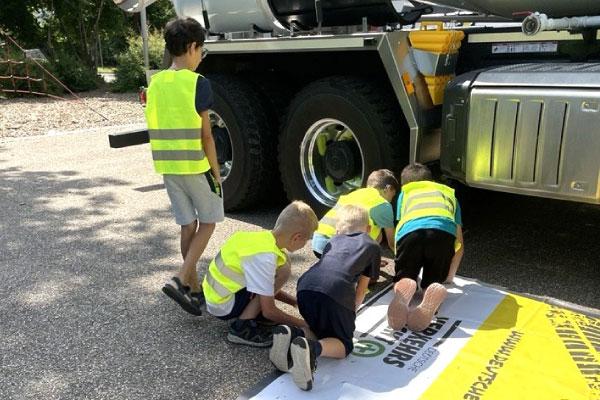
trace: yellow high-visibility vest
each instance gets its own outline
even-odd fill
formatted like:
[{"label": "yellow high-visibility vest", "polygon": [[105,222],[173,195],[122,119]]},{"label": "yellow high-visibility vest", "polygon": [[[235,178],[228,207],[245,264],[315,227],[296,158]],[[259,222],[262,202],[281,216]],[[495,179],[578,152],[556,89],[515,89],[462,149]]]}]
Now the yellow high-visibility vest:
[{"label": "yellow high-visibility vest", "polygon": [[203,291],[207,302],[214,304],[221,304],[228,301],[240,290],[246,286],[246,282],[243,269],[242,262],[244,258],[264,253],[274,254],[277,258],[276,263],[278,269],[285,264],[287,260],[285,252],[277,247],[275,239],[271,231],[262,231],[260,232],[237,232],[230,237],[223,246],[217,255],[211,262],[202,284]]},{"label": "yellow high-visibility vest", "polygon": [[419,181],[406,184],[402,186],[403,199],[400,206],[401,214],[401,218],[396,228],[396,234],[406,222],[419,218],[428,217],[443,217],[455,221],[456,199],[455,194],[453,189],[445,185],[430,181]]},{"label": "yellow high-visibility vest", "polygon": [[204,173],[211,168],[204,152],[201,137],[202,119],[195,108],[196,87],[199,74],[186,69],[181,70],[165,70],[153,75],[147,93],[147,103],[145,111],[155,169],[157,173],[181,175]]},{"label": "yellow high-visibility vest", "polygon": [[317,232],[329,238],[336,234],[337,213],[340,208],[345,205],[354,205],[362,207],[366,209],[369,215],[369,221],[370,229],[369,236],[376,240],[382,229],[371,219],[370,214],[371,209],[382,204],[388,202],[381,195],[376,188],[362,188],[354,191],[346,195],[342,195],[335,206],[325,214],[323,218],[319,222]]}]

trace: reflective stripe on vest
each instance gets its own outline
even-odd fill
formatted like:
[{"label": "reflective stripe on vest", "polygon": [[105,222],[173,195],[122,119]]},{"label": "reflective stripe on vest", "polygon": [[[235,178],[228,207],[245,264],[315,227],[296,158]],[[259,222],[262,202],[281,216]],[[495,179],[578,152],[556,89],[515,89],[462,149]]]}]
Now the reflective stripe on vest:
[{"label": "reflective stripe on vest", "polygon": [[362,189],[358,189],[346,195],[342,195],[335,206],[325,214],[325,215],[319,222],[317,232],[327,237],[331,237],[336,234],[337,213],[342,206],[347,205],[354,205],[362,207],[366,209],[369,215],[369,224],[371,228],[369,234],[370,237],[376,240],[380,233],[381,227],[377,226],[370,216],[371,209],[388,201],[384,199],[376,188],[362,188]]},{"label": "reflective stripe on vest", "polygon": [[191,174],[198,174],[208,171],[210,167],[203,148],[201,137],[202,118],[198,115],[195,105],[197,79],[199,75],[191,71],[185,70],[166,70],[153,75],[147,93],[147,105],[145,110],[155,171],[161,174],[174,174],[178,175]]},{"label": "reflective stripe on vest", "polygon": [[443,217],[455,221],[456,200],[453,189],[445,185],[429,181],[410,182],[402,187],[403,197],[401,207],[401,219],[396,229],[396,234],[406,222],[419,218],[428,217]]},{"label": "reflective stripe on vest", "polygon": [[262,232],[237,232],[228,239],[217,255],[211,262],[202,284],[204,294],[207,302],[214,304],[220,304],[229,301],[240,290],[246,286],[246,282],[243,267],[243,260],[248,257],[266,253],[270,253],[277,257],[277,267],[279,268],[285,264],[287,257],[283,251],[276,246],[275,239],[270,231]]},{"label": "reflective stripe on vest", "polygon": [[[222,260],[221,252],[220,251],[210,265],[209,270],[214,265],[211,272],[206,275],[207,282],[216,293],[223,298],[229,299],[232,294],[232,290],[239,289],[246,286],[245,278],[241,268],[238,270],[228,266]],[[231,285],[226,286],[220,282],[224,280],[218,278],[222,278],[229,281]],[[221,277],[216,278],[219,274]]]}]

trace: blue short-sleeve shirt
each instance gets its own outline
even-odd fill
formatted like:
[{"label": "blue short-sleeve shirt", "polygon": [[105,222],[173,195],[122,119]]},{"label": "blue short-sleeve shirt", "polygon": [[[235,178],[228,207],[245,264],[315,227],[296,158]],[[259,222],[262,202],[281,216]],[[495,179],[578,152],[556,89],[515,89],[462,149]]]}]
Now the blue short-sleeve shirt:
[{"label": "blue short-sleeve shirt", "polygon": [[[457,200],[455,212],[454,221],[448,218],[440,217],[423,217],[408,221],[402,226],[400,230],[396,232],[395,242],[398,242],[401,238],[410,233],[420,229],[436,229],[444,231],[456,236],[456,229],[457,225],[462,225],[462,218],[460,205]],[[397,220],[401,220],[401,207],[404,193],[401,192],[398,199],[397,206]]]},{"label": "blue short-sleeve shirt", "polygon": [[[370,218],[373,220],[374,224],[381,228],[394,228],[394,213],[392,205],[387,202],[385,202],[370,209],[369,214]],[[318,253],[322,254],[325,247],[329,241],[330,238],[315,231],[312,238],[312,250]]]},{"label": "blue short-sleeve shirt", "polygon": [[209,79],[199,76],[197,81],[196,88],[196,93],[195,104],[196,110],[198,114],[211,108],[213,104],[213,94]]}]

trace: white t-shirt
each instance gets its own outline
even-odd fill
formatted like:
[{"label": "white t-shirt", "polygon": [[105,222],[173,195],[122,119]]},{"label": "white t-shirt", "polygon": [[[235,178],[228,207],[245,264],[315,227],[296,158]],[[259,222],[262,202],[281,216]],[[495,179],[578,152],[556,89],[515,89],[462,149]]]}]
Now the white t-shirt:
[{"label": "white t-shirt", "polygon": [[[247,257],[242,260],[242,267],[246,283],[246,288],[248,292],[266,296],[274,296],[274,291],[275,277],[277,265],[277,256],[272,253],[261,253]],[[235,295],[229,301],[219,304],[214,304],[207,301],[207,309],[210,314],[217,316],[224,316],[230,313],[233,308],[235,300]]]}]

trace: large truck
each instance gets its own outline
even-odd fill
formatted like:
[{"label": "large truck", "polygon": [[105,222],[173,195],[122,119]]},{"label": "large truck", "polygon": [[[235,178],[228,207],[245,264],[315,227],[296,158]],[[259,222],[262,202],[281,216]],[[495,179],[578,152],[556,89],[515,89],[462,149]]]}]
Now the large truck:
[{"label": "large truck", "polygon": [[[172,0],[178,15],[196,18],[211,32],[205,46],[210,52],[197,71],[211,79],[215,100],[210,115],[222,172],[226,210],[235,210],[255,205],[281,192],[281,182],[289,199],[303,199],[319,210],[332,206],[340,195],[362,186],[371,170],[387,167],[397,173],[409,162],[436,163],[447,178],[477,188],[597,204],[600,200],[600,0],[442,0],[434,2],[374,0]],[[140,134],[113,138],[115,147],[139,142]],[[126,9],[131,0],[114,0]]]}]

